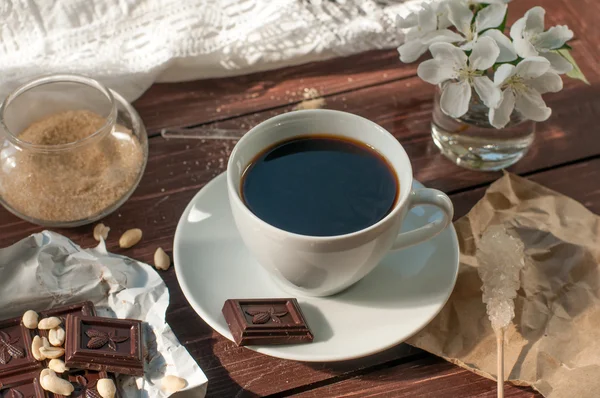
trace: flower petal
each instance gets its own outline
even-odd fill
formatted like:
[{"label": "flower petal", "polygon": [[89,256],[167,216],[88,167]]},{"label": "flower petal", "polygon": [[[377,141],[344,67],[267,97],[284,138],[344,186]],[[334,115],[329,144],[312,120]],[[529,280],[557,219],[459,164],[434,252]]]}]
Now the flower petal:
[{"label": "flower petal", "polygon": [[513,39],[513,45],[518,55],[522,58],[537,56],[538,52],[534,46],[528,39],[522,38],[517,37]]},{"label": "flower petal", "polygon": [[542,75],[547,72],[550,68],[550,62],[546,59],[542,57],[536,56],[538,57],[530,57],[523,60],[516,65],[515,74],[525,79],[530,79],[538,77]]},{"label": "flower petal", "polygon": [[491,37],[496,43],[500,49],[500,53],[496,62],[510,62],[517,59],[517,55],[513,45],[509,38],[500,31],[496,29],[489,29],[479,36],[482,37]]},{"label": "flower petal", "polygon": [[527,85],[535,90],[541,94],[544,94],[548,92],[558,92],[562,90],[563,86],[563,81],[561,77],[555,72],[549,71],[539,77],[532,79],[527,82]]},{"label": "flower petal", "polygon": [[548,52],[544,53],[541,53],[540,56],[544,57],[550,62],[551,66],[551,70],[558,74],[562,74],[570,72],[573,68],[573,65],[561,55],[554,52]]},{"label": "flower petal", "polygon": [[515,106],[518,111],[525,117],[528,119],[540,122],[547,120],[551,114],[551,109],[547,107],[539,92],[532,89],[529,89],[517,95]]},{"label": "flower petal", "polygon": [[447,43],[433,43],[429,48],[433,58],[447,63],[452,66],[458,69],[466,67],[467,61],[468,59],[466,54],[462,50],[451,44]]},{"label": "flower petal", "polygon": [[503,64],[498,67],[495,73],[494,78],[494,83],[497,87],[501,87],[505,82],[515,74],[516,66],[509,64]]},{"label": "flower petal", "polygon": [[460,32],[466,36],[470,34],[471,30],[471,22],[473,18],[473,13],[470,9],[467,4],[459,1],[453,1],[447,3],[448,11],[448,18],[456,28]]},{"label": "flower petal", "polygon": [[521,17],[523,18],[518,19],[512,26],[510,30],[510,37],[514,40],[518,38],[519,38],[523,39],[526,22],[526,17]]},{"label": "flower petal", "polygon": [[526,21],[525,24],[524,31],[531,34],[541,33],[544,29],[544,25],[545,9],[539,6],[536,6],[527,11],[524,17]]},{"label": "flower petal", "polygon": [[430,59],[423,62],[418,66],[417,73],[420,78],[428,83],[437,85],[443,82],[457,77],[457,73],[453,67],[442,61],[434,59]]},{"label": "flower petal", "polygon": [[509,88],[503,91],[502,100],[497,108],[491,108],[489,112],[489,121],[491,125],[498,129],[504,128],[509,122],[513,111],[515,106],[515,96],[512,90]]},{"label": "flower petal", "polygon": [[441,3],[435,3],[439,5],[438,6],[437,14],[438,18],[438,29],[444,29],[448,28],[452,26],[452,22],[449,20],[448,13],[446,6],[444,2],[439,2]]},{"label": "flower petal", "polygon": [[475,22],[475,29],[477,32],[481,32],[487,29],[495,28],[501,25],[503,21],[507,11],[507,4],[490,4],[488,7],[484,8],[480,11],[477,14]]},{"label": "flower petal", "polygon": [[430,44],[434,43],[439,42],[453,43],[462,41],[465,39],[460,35],[447,29],[441,29],[443,30],[438,30],[428,33],[422,37],[421,36],[421,41],[426,44]]},{"label": "flower petal", "polygon": [[502,99],[502,93],[500,89],[486,76],[478,77],[473,79],[473,85],[477,93],[484,103],[488,108],[496,108],[500,103]]},{"label": "flower petal", "polygon": [[472,53],[469,57],[469,64],[471,69],[478,70],[486,70],[494,65],[500,53],[500,49],[494,40],[489,37],[481,37],[473,45]]},{"label": "flower petal", "polygon": [[467,81],[464,80],[456,83],[448,83],[444,86],[440,100],[440,106],[443,112],[451,117],[458,118],[464,115],[468,110],[471,97],[471,87]]},{"label": "flower petal", "polygon": [[400,55],[400,60],[405,63],[410,63],[415,61],[422,55],[427,51],[428,45],[424,44],[421,40],[417,39],[418,40],[409,41],[398,47],[398,51]]},{"label": "flower petal", "polygon": [[534,40],[532,40],[532,44],[535,46],[538,51],[546,51],[559,48],[563,46],[567,41],[573,39],[573,33],[567,26],[561,25],[563,26],[556,26],[551,28],[547,31],[536,35]]},{"label": "flower petal", "polygon": [[426,3],[422,5],[422,10],[418,14],[418,24],[422,32],[425,33],[433,31],[437,29],[437,16],[435,11],[430,4]]}]

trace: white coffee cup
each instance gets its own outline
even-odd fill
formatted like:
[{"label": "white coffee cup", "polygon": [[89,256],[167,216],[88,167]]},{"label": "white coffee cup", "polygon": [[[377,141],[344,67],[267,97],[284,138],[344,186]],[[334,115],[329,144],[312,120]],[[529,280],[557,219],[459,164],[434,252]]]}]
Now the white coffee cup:
[{"label": "white coffee cup", "polygon": [[[374,269],[388,251],[402,249],[430,239],[442,231],[452,221],[453,209],[451,201],[444,193],[434,189],[424,189],[412,190],[413,175],[410,161],[401,144],[387,130],[364,118],[348,113],[330,110],[304,110],[279,115],[259,124],[242,137],[233,150],[227,165],[227,181],[229,198],[236,226],[247,248],[282,287],[295,295],[326,296],[338,293],[358,281]],[[362,142],[375,149],[389,161],[395,171],[400,183],[399,197],[391,212],[380,221],[360,231],[338,236],[316,237],[296,234],[275,227],[258,218],[244,203],[240,194],[242,174],[253,159],[265,149],[289,139],[318,133],[346,137]],[[443,220],[437,220],[417,229],[403,233],[399,233],[403,219],[410,208],[425,204],[436,206],[444,213]]]}]

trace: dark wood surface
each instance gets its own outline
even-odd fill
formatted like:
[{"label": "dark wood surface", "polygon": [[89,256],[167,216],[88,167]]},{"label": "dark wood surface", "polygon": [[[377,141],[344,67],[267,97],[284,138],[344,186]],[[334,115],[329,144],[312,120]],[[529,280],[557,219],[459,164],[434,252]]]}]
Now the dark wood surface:
[{"label": "dark wood surface", "polygon": [[[416,65],[401,65],[395,50],[369,52],[353,56],[239,77],[193,82],[155,85],[134,104],[145,122],[150,136],[148,167],[139,187],[127,203],[103,221],[112,228],[107,249],[150,263],[155,249],[160,246],[171,253],[175,227],[186,205],[200,188],[225,169],[227,159],[234,143],[225,141],[165,140],[158,134],[162,128],[202,126],[247,129],[274,115],[292,110],[304,97],[306,90],[315,88],[325,101],[325,108],[343,110],[367,117],[393,133],[404,146],[412,160],[416,178],[425,184],[449,193],[456,207],[456,218],[464,215],[482,196],[487,186],[502,174],[469,171],[455,166],[443,157],[431,141],[430,128],[433,87],[415,77]],[[195,358],[209,379],[208,396],[213,397],[288,396],[311,397],[495,397],[495,383],[404,344],[373,356],[348,362],[311,364],[276,359],[236,346],[213,331],[189,306],[179,287],[174,269],[162,274],[171,294],[168,320],[177,336]],[[554,114],[549,121],[539,124],[536,142],[528,155],[510,170],[572,197],[596,213],[600,212],[600,82],[599,54],[600,34],[596,19],[600,12],[600,3],[595,0],[522,0],[511,3],[509,23],[536,4],[547,9],[547,24],[567,24],[575,31],[574,54],[592,84],[588,86],[567,78],[563,92],[545,96]],[[7,246],[43,228],[24,222],[0,208],[0,247]],[[119,249],[117,242],[121,232],[134,226],[144,230],[142,243],[128,250]],[[84,247],[93,246],[92,225],[78,228],[56,230]],[[530,389],[510,386],[505,393],[507,397],[539,397]]]}]

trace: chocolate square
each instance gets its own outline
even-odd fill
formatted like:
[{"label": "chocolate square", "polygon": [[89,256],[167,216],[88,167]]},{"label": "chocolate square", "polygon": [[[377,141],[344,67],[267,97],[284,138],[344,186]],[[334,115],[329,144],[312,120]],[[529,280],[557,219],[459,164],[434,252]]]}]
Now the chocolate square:
[{"label": "chocolate square", "polygon": [[282,298],[280,299],[234,299],[226,300],[222,311],[235,341],[238,346],[251,345],[265,345],[310,343],[313,339],[313,335],[308,326],[296,298]]},{"label": "chocolate square", "polygon": [[42,364],[35,359],[31,352],[32,339],[34,332],[21,325],[21,317],[0,321],[0,383],[6,388],[16,384],[28,378],[27,374],[37,370],[41,370]]},{"label": "chocolate square", "polygon": [[39,380],[38,380],[40,371],[36,371],[28,374],[17,383],[13,383],[11,387],[4,386],[0,385],[0,398],[46,398],[50,395],[40,387]]},{"label": "chocolate square", "polygon": [[144,374],[142,351],[142,332],[141,321],[136,320],[79,316],[68,315],[66,326],[65,361],[67,366],[71,368],[87,369],[139,376]]}]

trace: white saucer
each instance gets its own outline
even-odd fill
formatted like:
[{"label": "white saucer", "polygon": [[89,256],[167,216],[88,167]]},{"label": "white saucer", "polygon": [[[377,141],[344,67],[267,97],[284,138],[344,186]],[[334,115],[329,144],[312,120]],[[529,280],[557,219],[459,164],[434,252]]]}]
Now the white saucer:
[{"label": "white saucer", "polygon": [[[445,304],[455,284],[459,262],[459,249],[455,228],[451,226],[434,239],[414,247],[387,255],[376,269],[359,282],[340,294],[327,298],[297,297],[303,312],[314,335],[314,341],[309,344],[274,346],[249,346],[249,348],[267,355],[287,359],[312,362],[349,360],[378,352],[398,344],[417,332],[435,317]],[[234,224],[227,196],[226,177],[224,172],[198,192],[184,211],[176,230],[173,250],[175,268],[180,285],[187,299],[196,312],[213,328],[228,339],[233,339],[221,312],[225,300],[232,298],[253,298],[290,297],[289,293],[280,289],[252,257],[243,244]],[[425,223],[433,217],[442,217],[435,208],[417,207],[409,213],[404,223],[403,230],[413,229]],[[420,183],[415,182],[415,187],[423,187]]]}]

